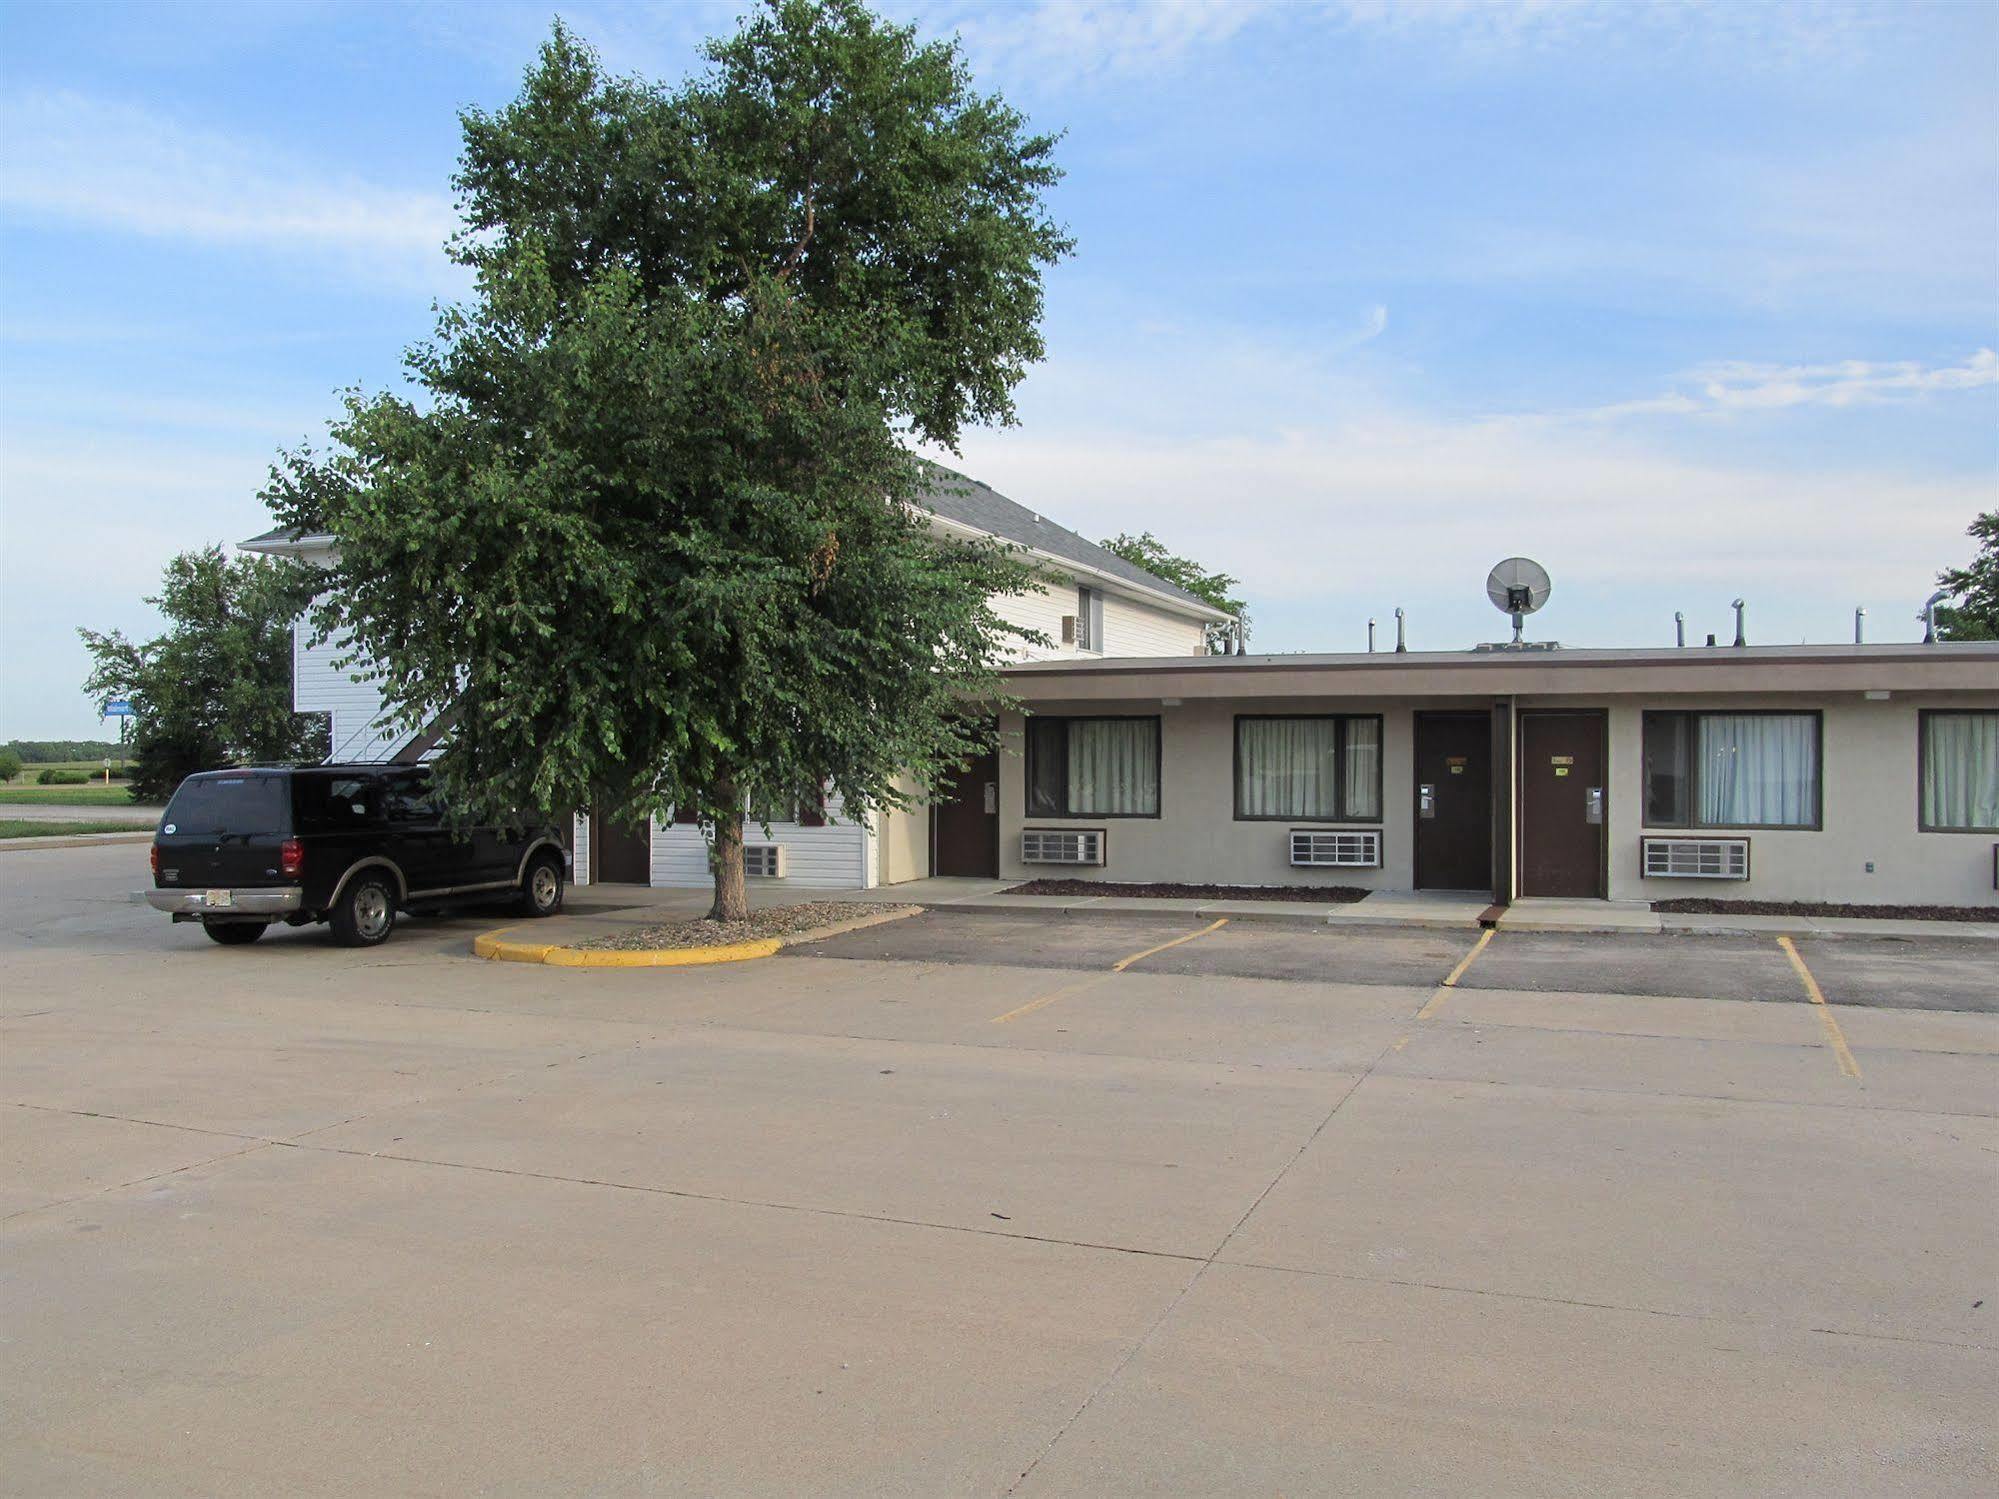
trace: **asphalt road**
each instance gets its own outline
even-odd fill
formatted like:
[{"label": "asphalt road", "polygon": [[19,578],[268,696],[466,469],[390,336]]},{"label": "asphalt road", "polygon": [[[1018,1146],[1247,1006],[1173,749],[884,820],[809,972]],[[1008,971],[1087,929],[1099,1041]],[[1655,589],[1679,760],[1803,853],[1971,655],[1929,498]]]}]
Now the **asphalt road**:
[{"label": "asphalt road", "polygon": [[1294,933],[1272,925],[925,917],[831,941],[821,953],[701,970],[563,971],[469,959],[483,916],[408,923],[384,949],[353,954],[306,930],[229,951],[122,899],[144,877],[143,847],[19,853],[0,869],[2,1488],[16,1494],[1184,1494],[1989,1494],[1999,1482],[1999,1245],[1995,1245],[1999,1017],[1969,1009],[1962,944],[1797,944],[1824,1006],[1774,943],[1710,948],[1688,962],[1631,941]]}]

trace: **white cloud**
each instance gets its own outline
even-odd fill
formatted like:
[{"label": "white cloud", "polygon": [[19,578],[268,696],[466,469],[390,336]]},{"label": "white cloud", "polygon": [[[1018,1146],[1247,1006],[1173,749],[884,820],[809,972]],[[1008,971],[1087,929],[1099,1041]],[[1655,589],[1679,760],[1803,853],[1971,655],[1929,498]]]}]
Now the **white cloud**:
[{"label": "white cloud", "polygon": [[1847,407],[1918,399],[1930,395],[1999,386],[1999,352],[1981,348],[1960,364],[1928,366],[1916,361],[1875,362],[1854,360],[1808,366],[1724,361],[1691,372],[1682,388],[1660,396],[1594,408],[1583,415],[1599,420],[1641,415],[1764,411],[1806,406]]},{"label": "white cloud", "polygon": [[62,92],[15,97],[0,107],[0,131],[6,139],[4,172],[0,172],[0,204],[13,216],[77,223],[152,237],[304,253],[349,264],[364,274],[438,287],[453,275],[441,248],[457,223],[449,200],[441,194],[395,190],[251,148],[238,140],[128,105]]}]

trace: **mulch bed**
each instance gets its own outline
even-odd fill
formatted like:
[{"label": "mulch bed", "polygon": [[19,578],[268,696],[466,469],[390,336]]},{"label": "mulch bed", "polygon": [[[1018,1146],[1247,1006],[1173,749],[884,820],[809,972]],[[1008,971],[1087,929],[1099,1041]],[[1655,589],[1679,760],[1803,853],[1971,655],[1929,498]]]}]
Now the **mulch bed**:
[{"label": "mulch bed", "polygon": [[880,914],[888,908],[876,903],[826,901],[774,907],[753,911],[745,921],[723,922],[695,919],[640,926],[578,942],[575,946],[588,949],[638,950],[693,948],[726,945],[791,936],[866,916]]},{"label": "mulch bed", "polygon": [[1000,892],[1011,895],[1078,896],[1107,896],[1212,900],[1309,901],[1332,904],[1355,903],[1371,893],[1365,888],[1317,885],[1271,886],[1239,886],[1157,883],[1128,883],[1073,879],[1036,879]]},{"label": "mulch bed", "polygon": [[1801,917],[1839,917],[1869,919],[1899,919],[1953,922],[1999,922],[1999,906],[1970,907],[1960,906],[1914,906],[1812,902],[1784,902],[1687,897],[1652,902],[1654,912],[1676,914],[1755,915]]}]

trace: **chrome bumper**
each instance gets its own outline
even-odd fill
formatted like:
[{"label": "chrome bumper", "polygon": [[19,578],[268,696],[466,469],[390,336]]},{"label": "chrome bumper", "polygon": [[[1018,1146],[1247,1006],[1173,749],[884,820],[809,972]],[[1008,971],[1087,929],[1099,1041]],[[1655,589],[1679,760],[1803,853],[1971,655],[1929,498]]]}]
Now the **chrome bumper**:
[{"label": "chrome bumper", "polygon": [[204,889],[155,888],[140,892],[146,903],[157,910],[178,916],[283,917],[301,909],[302,891],[299,887],[266,887],[262,888]]}]

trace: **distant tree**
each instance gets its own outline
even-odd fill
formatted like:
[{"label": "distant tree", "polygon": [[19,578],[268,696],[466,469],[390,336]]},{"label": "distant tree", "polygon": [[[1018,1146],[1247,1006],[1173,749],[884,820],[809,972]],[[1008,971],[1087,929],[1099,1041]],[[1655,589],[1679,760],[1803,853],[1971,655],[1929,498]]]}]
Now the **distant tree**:
[{"label": "distant tree", "polygon": [[1980,543],[1978,553],[1967,567],[1946,569],[1938,575],[1938,585],[1956,594],[1957,603],[1939,606],[1935,612],[1939,638],[1957,640],[1999,641],[1999,510],[1979,515],[1966,532]]},{"label": "distant tree", "polygon": [[[1246,634],[1249,621],[1245,600],[1231,594],[1239,579],[1217,571],[1209,571],[1191,560],[1170,552],[1151,532],[1147,531],[1135,536],[1122,533],[1103,542],[1105,549],[1171,583],[1235,617]],[[1220,632],[1210,631],[1210,649],[1227,650],[1226,639]]]},{"label": "distant tree", "polygon": [[60,762],[94,761],[118,756],[120,745],[112,741],[38,741],[16,739],[6,742],[0,749],[13,753],[25,764]]},{"label": "distant tree", "polygon": [[1012,420],[1011,390],[1041,352],[1042,269],[1069,249],[1042,207],[1053,146],[998,97],[975,92],[954,43],[924,43],[851,0],[770,0],[734,35],[708,45],[710,69],[676,88],[611,76],[559,23],[515,102],[493,114],[467,111],[458,183],[467,224],[454,253],[478,275],[473,301],[443,313],[435,340],[408,357],[424,403],[353,396],[330,455],[287,454],[266,497],[281,522],[331,530],[341,551],[315,622],[375,660],[389,711],[410,722],[450,718],[439,773],[466,802],[693,817],[713,833],[714,918],[747,914],[742,845],[746,809],[838,796],[852,819],[907,802],[901,785],[942,780],[991,734],[964,704],[1002,697],[999,670],[1018,635],[989,601],[1028,586],[1018,555],[934,538],[908,503],[917,481],[905,438],[953,447],[964,424]]},{"label": "distant tree", "polygon": [[10,749],[0,749],[0,782],[10,782],[21,774],[23,763],[21,757]]},{"label": "distant tree", "polygon": [[163,799],[190,773],[246,761],[316,760],[325,754],[325,724],[292,710],[291,626],[320,583],[317,570],[295,561],[254,556],[226,559],[219,545],[178,555],[167,564],[160,594],[147,599],[168,619],[167,632],[148,642],[132,642],[120,632],[78,631],[95,662],[83,690],[94,700],[128,698],[135,709],[131,793],[138,801]]}]

